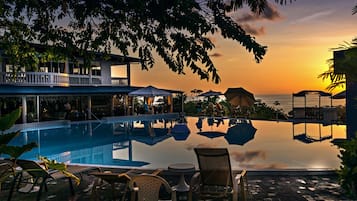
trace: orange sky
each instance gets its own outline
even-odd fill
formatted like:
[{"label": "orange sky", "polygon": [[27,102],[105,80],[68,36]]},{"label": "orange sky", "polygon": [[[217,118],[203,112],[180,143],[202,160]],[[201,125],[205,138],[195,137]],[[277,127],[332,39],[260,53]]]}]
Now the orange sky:
[{"label": "orange sky", "polygon": [[[210,89],[223,92],[229,87],[243,87],[255,94],[290,94],[305,89],[324,90],[329,83],[316,77],[328,68],[326,61],[332,57],[331,48],[337,47],[345,42],[349,42],[357,36],[356,15],[352,15],[352,8],[357,2],[353,0],[336,1],[332,0],[298,0],[293,3],[283,7],[271,2],[274,16],[244,22],[262,33],[255,35],[258,42],[268,46],[268,51],[261,63],[255,63],[253,55],[246,52],[244,48],[234,41],[223,39],[219,35],[214,36],[216,48],[211,53],[220,53],[220,57],[212,57],[222,80],[220,84],[215,84],[210,81],[200,80],[198,76],[191,73],[190,69],[186,68],[186,75],[178,75],[170,71],[161,58],[157,57],[154,68],[148,71],[141,71],[139,65],[132,65],[132,86],[144,86],[151,85],[161,88],[175,89],[184,91],[188,94],[194,88],[206,91]],[[240,10],[238,16],[245,14],[246,10]],[[338,88],[334,93],[342,90]]]}]

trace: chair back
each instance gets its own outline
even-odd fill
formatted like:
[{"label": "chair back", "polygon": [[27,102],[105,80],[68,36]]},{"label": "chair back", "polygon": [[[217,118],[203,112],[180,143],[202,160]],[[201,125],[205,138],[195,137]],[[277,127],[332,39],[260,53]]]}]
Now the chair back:
[{"label": "chair back", "polygon": [[[159,196],[161,187],[164,186],[167,192],[172,193],[171,187],[170,186],[166,180],[161,177],[156,175],[144,174],[145,175],[140,175],[135,177],[130,181],[129,186],[130,189],[137,194],[137,201],[158,200],[159,200]],[[135,195],[133,195],[131,200],[135,200]]]},{"label": "chair back", "polygon": [[204,186],[213,186],[232,187],[233,184],[230,159],[228,151],[226,148],[195,148],[194,150],[196,154],[198,161],[201,179],[201,184]]},{"label": "chair back", "polygon": [[40,177],[45,178],[51,177],[49,173],[36,162],[34,161],[28,160],[24,160],[18,159],[16,162],[16,164],[22,168],[25,171],[33,177],[36,178]]}]

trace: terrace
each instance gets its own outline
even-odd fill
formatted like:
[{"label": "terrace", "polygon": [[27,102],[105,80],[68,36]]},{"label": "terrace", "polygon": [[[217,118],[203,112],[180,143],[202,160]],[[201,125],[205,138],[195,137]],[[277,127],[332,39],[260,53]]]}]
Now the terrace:
[{"label": "terrace", "polygon": [[104,80],[102,76],[88,75],[83,75],[63,73],[49,72],[19,72],[15,73],[11,72],[0,72],[0,85],[2,84],[22,86],[98,86],[102,85],[109,86],[107,85],[118,86],[129,86],[129,77],[111,77],[111,81],[108,83],[101,81]]}]

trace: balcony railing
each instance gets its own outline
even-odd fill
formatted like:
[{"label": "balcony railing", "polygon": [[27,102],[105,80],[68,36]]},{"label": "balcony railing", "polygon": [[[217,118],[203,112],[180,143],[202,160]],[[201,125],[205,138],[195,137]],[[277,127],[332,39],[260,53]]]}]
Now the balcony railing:
[{"label": "balcony railing", "polygon": [[[31,85],[38,86],[42,85],[47,86],[76,86],[107,85],[109,84],[103,84],[102,81],[101,76],[76,75],[73,74],[57,73],[31,72],[22,72],[16,73],[0,72],[0,85],[4,84],[17,85],[24,85],[29,86]],[[108,85],[123,86],[128,86],[128,78],[112,78],[112,83]]]}]

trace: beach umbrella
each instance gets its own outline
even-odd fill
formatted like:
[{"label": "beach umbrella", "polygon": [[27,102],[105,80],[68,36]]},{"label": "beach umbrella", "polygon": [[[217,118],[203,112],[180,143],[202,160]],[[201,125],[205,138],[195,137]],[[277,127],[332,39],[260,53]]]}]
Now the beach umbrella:
[{"label": "beach umbrella", "polygon": [[148,87],[143,88],[133,91],[128,94],[130,96],[140,96],[147,97],[164,96],[170,96],[171,94],[170,92],[160,89],[157,88],[152,86],[148,86]]},{"label": "beach umbrella", "polygon": [[209,91],[203,93],[198,96],[208,97],[217,96],[223,95],[221,92],[209,90]]},{"label": "beach umbrella", "polygon": [[256,132],[256,128],[254,128],[252,124],[244,123],[240,123],[236,125],[229,128],[226,135],[224,137],[229,144],[243,145],[254,138]]},{"label": "beach umbrella", "polygon": [[236,107],[240,106],[240,107],[244,106],[249,107],[254,105],[255,101],[254,95],[250,92],[241,87],[239,88],[228,88],[226,92],[224,94],[227,100],[232,106]]}]

